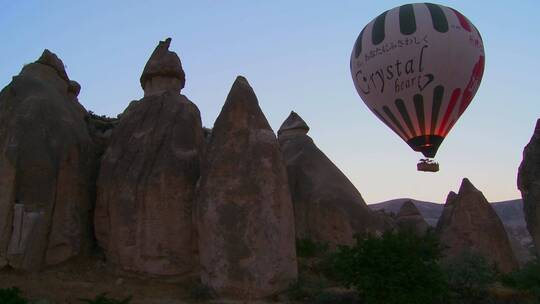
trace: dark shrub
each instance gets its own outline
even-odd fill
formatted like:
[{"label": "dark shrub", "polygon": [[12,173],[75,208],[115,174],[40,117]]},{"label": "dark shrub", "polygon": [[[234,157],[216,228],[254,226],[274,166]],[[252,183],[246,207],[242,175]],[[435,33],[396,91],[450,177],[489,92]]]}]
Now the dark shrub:
[{"label": "dark shrub", "polygon": [[419,237],[411,232],[386,232],[381,237],[369,236],[362,238],[357,237],[357,243],[352,247],[343,246],[331,257],[332,271],[332,276],[348,287],[354,287],[366,303],[384,304],[417,304],[426,303],[433,304],[442,302],[446,294],[446,284],[444,275],[438,263],[441,252],[437,238],[431,233]]},{"label": "dark shrub", "polygon": [[124,299],[120,300],[119,300],[112,298],[107,297],[105,293],[104,293],[97,296],[93,299],[79,299],[81,302],[89,304],[128,304],[131,302],[132,296],[130,296]]},{"label": "dark shrub", "polygon": [[538,260],[534,260],[525,265],[524,267],[502,277],[502,283],[507,286],[518,289],[527,293],[537,302],[534,303],[540,303],[540,264]]},{"label": "dark shrub", "polygon": [[497,280],[497,272],[494,266],[489,263],[484,257],[471,251],[464,251],[457,256],[446,260],[442,265],[447,278],[450,298],[453,302],[460,303],[472,303],[476,304],[487,303],[491,303],[488,288]]},{"label": "dark shrub", "polygon": [[13,288],[1,289],[0,290],[0,303],[5,304],[25,304],[29,302],[20,296],[20,290],[16,287],[11,287]]},{"label": "dark shrub", "polygon": [[317,242],[307,238],[302,239],[296,239],[296,251],[298,257],[303,257],[308,258],[318,256],[323,254],[327,252],[329,248],[328,244]]}]

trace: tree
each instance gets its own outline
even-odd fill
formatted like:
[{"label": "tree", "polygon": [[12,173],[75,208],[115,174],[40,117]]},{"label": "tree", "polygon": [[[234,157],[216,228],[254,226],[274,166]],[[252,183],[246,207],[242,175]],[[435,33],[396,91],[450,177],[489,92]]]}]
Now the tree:
[{"label": "tree", "polygon": [[424,236],[419,236],[407,231],[387,232],[380,237],[370,236],[363,238],[357,237],[355,246],[341,246],[331,258],[333,276],[347,287],[354,287],[366,303],[389,304],[415,304],[428,303],[433,304],[442,302],[447,292],[445,277],[438,263],[441,253],[439,243],[434,234],[429,233]]}]

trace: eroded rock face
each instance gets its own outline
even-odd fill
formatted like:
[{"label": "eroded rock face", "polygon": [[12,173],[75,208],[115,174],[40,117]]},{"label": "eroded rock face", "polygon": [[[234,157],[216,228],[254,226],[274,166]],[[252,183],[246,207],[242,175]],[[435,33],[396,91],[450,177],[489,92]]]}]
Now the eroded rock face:
[{"label": "eroded rock face", "polygon": [[[95,215],[95,224],[96,236],[100,246],[104,248],[107,259],[124,270],[153,275],[183,275],[191,273],[196,266],[195,232],[192,220],[192,212],[195,188],[199,175],[199,167],[203,142],[203,133],[199,109],[192,102],[175,90],[166,90],[158,94],[154,92],[138,101],[133,101],[124,112],[112,132],[110,143],[102,158],[98,186],[98,194]],[[147,83],[158,76],[153,76],[146,71],[149,65],[152,71],[168,70],[169,66],[162,67],[159,60],[154,61],[156,54],[164,58],[171,58],[177,56],[166,53],[161,41],[145,69]],[[183,74],[183,71],[170,71],[173,75]],[[167,65],[169,61],[164,59],[163,64]]]},{"label": "eroded rock face", "polygon": [[36,62],[26,65],[18,76],[13,77],[12,82],[0,92],[0,266],[9,265],[14,268],[32,271],[40,269],[45,266],[60,263],[76,255],[86,252],[91,243],[90,222],[90,212],[95,191],[96,157],[93,143],[89,135],[85,121],[86,110],[78,103],[77,96],[81,86],[69,80],[62,61],[52,52],[45,50],[42,55]]},{"label": "eroded rock face", "polygon": [[540,256],[540,118],[536,124],[535,130],[531,139],[524,149],[523,154],[523,159],[519,168],[517,183],[522,195],[524,205],[523,207],[527,228],[529,231],[534,242],[537,254]]},{"label": "eroded rock face", "polygon": [[458,193],[451,192],[448,196],[443,212],[437,224],[437,231],[440,236],[441,243],[446,247],[444,254],[448,257],[456,256],[465,250],[470,250],[484,256],[489,261],[496,263],[501,271],[506,272],[511,271],[517,267],[517,263],[505,230],[501,221],[492,207],[488,202],[481,192],[474,187],[469,180],[464,178]]},{"label": "eroded rock face", "polygon": [[408,201],[404,202],[399,211],[396,218],[396,224],[398,229],[411,231],[419,235],[423,235],[429,230],[429,226],[419,211],[411,200],[406,200]]},{"label": "eroded rock face", "polygon": [[197,210],[197,218],[202,281],[214,289],[220,294],[250,299],[263,297],[285,289],[297,276],[295,244],[294,219],[286,171],[276,138],[259,106],[255,94],[245,78],[239,76],[233,85],[225,103],[214,125],[201,177]]},{"label": "eroded rock face", "polygon": [[373,233],[377,234],[382,232],[390,227],[389,220],[384,217],[382,213],[375,213],[369,209],[358,191],[350,181],[314,143],[308,135],[309,127],[297,113],[291,112],[278,131],[280,145],[287,168],[295,215],[296,231],[297,238],[307,238],[334,246],[341,244],[353,244],[355,234]]}]

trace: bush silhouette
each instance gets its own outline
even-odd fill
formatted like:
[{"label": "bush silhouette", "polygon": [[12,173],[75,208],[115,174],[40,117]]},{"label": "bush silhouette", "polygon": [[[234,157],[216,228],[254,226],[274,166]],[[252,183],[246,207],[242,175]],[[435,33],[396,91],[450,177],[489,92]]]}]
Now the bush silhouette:
[{"label": "bush silhouette", "polygon": [[1,289],[0,290],[0,303],[5,304],[24,304],[28,303],[26,299],[22,298],[20,295],[20,291],[21,290],[16,287],[11,287],[13,288]]},{"label": "bush silhouette", "polygon": [[439,243],[436,237],[431,232],[423,236],[418,236],[410,232],[403,231],[399,232],[386,232],[381,237],[369,236],[363,238],[357,237],[355,246],[341,246],[336,253],[332,255],[331,262],[332,276],[347,287],[354,287],[365,303],[405,304],[440,303],[444,300],[447,293],[447,287],[444,274],[438,263],[441,253]]}]

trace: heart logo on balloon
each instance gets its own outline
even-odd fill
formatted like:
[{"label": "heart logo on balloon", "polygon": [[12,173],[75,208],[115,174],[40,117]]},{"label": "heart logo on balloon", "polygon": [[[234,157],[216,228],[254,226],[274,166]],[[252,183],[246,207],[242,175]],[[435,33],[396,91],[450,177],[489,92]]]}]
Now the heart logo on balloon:
[{"label": "heart logo on balloon", "polygon": [[[423,91],[434,79],[434,78],[433,74],[426,74],[421,78],[423,79],[418,81],[418,87],[420,91]],[[422,80],[426,80],[424,83],[425,84],[422,84]]]}]

